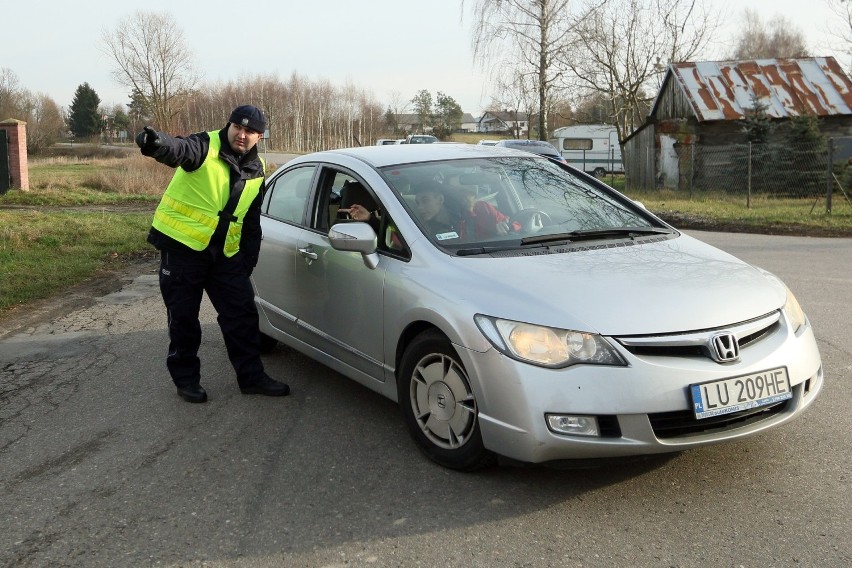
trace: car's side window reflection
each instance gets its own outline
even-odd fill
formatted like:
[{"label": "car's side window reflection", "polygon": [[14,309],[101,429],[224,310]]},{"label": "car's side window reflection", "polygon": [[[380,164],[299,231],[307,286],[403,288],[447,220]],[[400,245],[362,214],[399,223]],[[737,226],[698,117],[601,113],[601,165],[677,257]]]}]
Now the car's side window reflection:
[{"label": "car's side window reflection", "polygon": [[303,223],[311,191],[311,184],[316,167],[311,166],[291,170],[273,180],[267,188],[267,201],[265,209],[266,214],[277,219],[299,224]]}]

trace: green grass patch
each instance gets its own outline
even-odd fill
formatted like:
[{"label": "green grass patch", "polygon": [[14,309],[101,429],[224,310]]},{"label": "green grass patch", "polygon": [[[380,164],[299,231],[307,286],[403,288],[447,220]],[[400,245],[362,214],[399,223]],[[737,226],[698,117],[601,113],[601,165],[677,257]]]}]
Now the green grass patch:
[{"label": "green grass patch", "polygon": [[476,144],[481,140],[503,140],[511,137],[507,135],[500,135],[484,133],[453,133],[449,139],[451,141],[472,144]]},{"label": "green grass patch", "polygon": [[151,213],[44,212],[32,211],[0,211],[0,312],[15,306],[48,296],[88,278],[99,269],[110,264],[114,265],[151,248],[145,241],[151,220]]},{"label": "green grass patch", "polygon": [[752,196],[748,207],[744,196],[734,196],[721,193],[695,195],[691,198],[670,190],[647,192],[632,192],[628,190],[626,194],[631,198],[641,202],[651,211],[665,218],[672,215],[678,218],[695,219],[709,225],[715,224],[725,227],[739,227],[770,232],[789,232],[795,229],[806,234],[811,230],[816,234],[832,233],[841,236],[852,236],[852,205],[842,195],[834,196],[831,215],[826,213],[824,197],[802,199],[780,198],[764,195]]}]

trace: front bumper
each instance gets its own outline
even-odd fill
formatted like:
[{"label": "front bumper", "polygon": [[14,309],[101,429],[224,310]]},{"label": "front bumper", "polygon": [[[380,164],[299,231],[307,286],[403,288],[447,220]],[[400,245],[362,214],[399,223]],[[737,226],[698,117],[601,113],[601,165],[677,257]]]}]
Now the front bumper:
[{"label": "front bumper", "polygon": [[[600,458],[675,452],[750,436],[793,419],[815,400],[823,384],[821,360],[812,330],[808,327],[797,336],[781,324],[770,336],[744,350],[738,363],[722,365],[701,357],[636,356],[617,346],[628,363],[627,367],[579,365],[565,369],[546,369],[514,361],[492,349],[485,352],[466,351],[462,354],[470,374],[478,405],[480,426],[485,447],[498,454],[523,462],[536,463],[558,460]],[[706,420],[694,420],[688,385],[762,371],[784,366],[788,371],[794,397],[775,406],[738,416],[730,415],[715,423]],[[547,426],[545,414],[596,416],[607,425],[603,434],[596,438],[553,433]]]}]

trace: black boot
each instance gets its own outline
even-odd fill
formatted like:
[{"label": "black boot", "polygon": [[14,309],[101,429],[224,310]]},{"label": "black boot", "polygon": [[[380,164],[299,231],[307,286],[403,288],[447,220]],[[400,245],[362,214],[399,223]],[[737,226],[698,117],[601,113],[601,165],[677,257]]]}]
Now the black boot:
[{"label": "black boot", "polygon": [[259,394],[269,396],[286,396],[290,393],[290,389],[287,384],[274,380],[264,373],[250,380],[243,380],[239,381],[239,386],[242,394]]},{"label": "black boot", "polygon": [[186,401],[192,403],[205,403],[207,400],[207,394],[203,387],[197,384],[196,385],[180,386],[177,387],[177,393]]}]

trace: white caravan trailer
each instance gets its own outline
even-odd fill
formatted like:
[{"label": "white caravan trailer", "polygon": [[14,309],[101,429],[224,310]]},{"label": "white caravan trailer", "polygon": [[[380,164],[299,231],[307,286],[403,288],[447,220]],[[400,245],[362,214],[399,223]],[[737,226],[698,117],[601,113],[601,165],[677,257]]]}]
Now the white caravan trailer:
[{"label": "white caravan trailer", "polygon": [[570,165],[601,178],[606,173],[624,173],[621,148],[618,139],[616,128],[610,125],[598,124],[596,125],[575,125],[556,129],[550,141],[567,161]]}]

